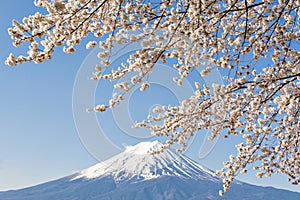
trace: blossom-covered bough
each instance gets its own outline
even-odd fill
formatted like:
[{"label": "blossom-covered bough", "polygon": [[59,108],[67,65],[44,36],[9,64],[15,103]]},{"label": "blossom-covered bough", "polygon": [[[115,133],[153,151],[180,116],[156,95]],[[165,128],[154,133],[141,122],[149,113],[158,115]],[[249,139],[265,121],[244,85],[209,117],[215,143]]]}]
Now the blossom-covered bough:
[{"label": "blossom-covered bough", "polygon": [[[76,45],[81,44],[83,38],[88,37],[86,48],[100,47],[98,56],[100,61],[94,72],[94,80],[105,79],[116,81],[131,73],[132,79],[115,85],[119,92],[113,95],[110,101],[105,104],[95,106],[94,111],[102,112],[119,104],[123,99],[124,94],[130,91],[137,83],[142,91],[150,86],[146,79],[158,62],[165,63],[176,60],[174,66],[178,71],[178,77],[174,77],[174,81],[180,86],[191,70],[205,64],[207,67],[201,72],[204,77],[214,68],[218,68],[224,76],[224,85],[215,84],[213,89],[204,84],[195,82],[195,94],[177,106],[156,107],[154,115],[136,125],[136,127],[148,127],[156,136],[164,136],[168,138],[162,149],[167,148],[176,143],[182,145],[182,151],[186,146],[187,139],[202,129],[212,129],[212,139],[221,134],[225,138],[234,135],[241,135],[244,139],[242,143],[236,145],[237,155],[231,155],[229,161],[224,162],[224,168],[216,171],[216,175],[223,177],[224,187],[220,194],[227,191],[235,176],[240,173],[246,173],[250,167],[257,171],[257,177],[269,176],[275,173],[284,173],[292,184],[300,184],[300,47],[299,39],[300,17],[299,0],[174,0],[58,0],[54,1],[36,0],[34,5],[48,9],[48,13],[43,15],[38,13],[23,19],[21,23],[14,21],[13,26],[8,31],[14,41],[14,46],[29,45],[28,55],[15,57],[12,53],[6,60],[6,64],[12,66],[26,62],[42,63],[51,58],[56,46],[63,46],[63,51],[69,54],[75,52]],[[136,43],[141,43],[143,47],[131,54],[127,62],[108,71],[110,63],[110,54],[115,44]]]}]

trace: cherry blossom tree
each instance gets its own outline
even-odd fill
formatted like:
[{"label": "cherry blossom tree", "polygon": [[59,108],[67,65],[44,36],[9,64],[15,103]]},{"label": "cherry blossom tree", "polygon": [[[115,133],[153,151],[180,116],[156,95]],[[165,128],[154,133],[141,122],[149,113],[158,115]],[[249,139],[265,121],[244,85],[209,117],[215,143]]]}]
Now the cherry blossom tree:
[{"label": "cherry blossom tree", "polygon": [[[285,174],[292,184],[299,184],[300,180],[300,53],[300,22],[300,0],[292,0],[162,0],[158,1],[142,0],[36,0],[34,5],[47,9],[47,14],[36,13],[32,16],[26,17],[21,22],[13,21],[13,27],[8,30],[15,46],[29,45],[27,55],[15,56],[11,53],[6,60],[6,65],[13,66],[27,62],[41,63],[51,59],[55,48],[61,45],[64,52],[68,54],[74,53],[76,46],[82,43],[83,38],[87,37],[89,41],[85,44],[87,49],[100,47],[98,56],[100,60],[93,76],[94,80],[106,79],[114,81],[119,80],[128,74],[132,75],[130,80],[115,85],[119,92],[114,94],[109,102],[102,105],[96,105],[93,110],[97,112],[102,112],[109,108],[113,108],[124,99],[124,95],[138,84],[142,92],[150,86],[146,78],[152,71],[156,63],[167,63],[171,60],[177,60],[173,67],[178,70],[178,76],[173,79],[179,86],[192,70],[202,65],[207,66],[201,73],[204,77],[213,69],[219,69],[223,75],[224,85],[213,84],[213,88],[195,81],[196,93],[176,106],[164,106],[155,108],[153,115],[134,126],[149,128],[154,135],[168,138],[161,151],[176,143],[181,144],[183,151],[186,146],[187,139],[203,129],[212,129],[211,139],[221,134],[225,139],[230,136],[241,135],[244,141],[236,145],[237,154],[230,156],[229,161],[224,162],[224,167],[215,174],[223,178],[224,186],[221,195],[228,190],[233,179],[240,173],[246,173],[249,168],[256,170],[259,178],[277,173]],[[143,47],[131,54],[127,62],[108,72],[111,51],[116,44],[126,44],[129,43],[141,43]]]}]

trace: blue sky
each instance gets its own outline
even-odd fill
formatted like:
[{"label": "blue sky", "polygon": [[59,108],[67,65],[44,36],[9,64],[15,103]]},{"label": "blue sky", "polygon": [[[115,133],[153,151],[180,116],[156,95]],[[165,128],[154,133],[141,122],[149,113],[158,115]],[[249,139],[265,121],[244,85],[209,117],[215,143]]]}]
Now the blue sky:
[{"label": "blue sky", "polygon": [[22,187],[46,181],[70,174],[74,171],[87,167],[96,163],[96,160],[89,155],[82,145],[79,139],[73,122],[72,111],[72,94],[73,84],[76,74],[81,62],[89,52],[79,50],[77,55],[68,56],[58,53],[55,60],[40,65],[36,65],[32,63],[12,68],[5,66],[4,61],[9,52],[13,51],[18,55],[18,50],[13,47],[9,36],[6,31],[11,25],[11,19],[21,20],[25,16],[34,13],[35,9],[32,0],[18,0],[16,1],[6,1],[2,2],[1,11],[1,26],[0,31],[1,37],[0,66],[0,91],[1,95],[0,102],[1,109],[0,116],[0,190]]},{"label": "blue sky", "polygon": [[[89,66],[90,51],[85,50],[84,45],[76,50],[74,55],[65,55],[59,48],[55,54],[54,59],[46,63],[40,64],[29,63],[12,68],[4,65],[5,58],[11,52],[18,54],[19,50],[12,46],[7,30],[11,25],[12,18],[21,21],[23,17],[34,13],[38,8],[34,7],[32,0],[2,1],[0,13],[1,22],[0,31],[0,42],[1,46],[0,57],[0,178],[0,191],[30,186],[68,175],[97,163],[98,161],[91,154],[96,154],[101,157],[102,153],[109,155],[114,153],[108,151],[105,143],[96,142],[92,148],[84,140],[86,132],[76,131],[76,125],[86,123],[91,115],[82,114],[83,117],[74,121],[72,109],[74,98],[80,98],[73,95],[74,86],[84,66]],[[128,111],[133,120],[139,120],[146,116],[153,104],[176,103],[176,94],[170,92],[169,87],[164,87],[159,83],[143,95],[137,91],[133,93],[128,104]],[[130,133],[128,128],[120,124],[124,121],[117,122],[121,116],[127,116],[121,109],[106,114],[96,116],[98,123],[107,140],[116,145],[116,149],[122,149],[122,145],[135,143],[141,141],[150,139],[146,133],[145,138],[133,137],[134,132]],[[208,156],[203,159],[199,159],[199,147],[203,139],[200,135],[195,138],[187,154],[200,163],[212,169],[219,169],[230,153],[234,153],[233,145],[239,139],[220,140]],[[289,184],[284,176],[275,176],[271,178],[257,179],[251,174],[238,177],[244,181],[259,185],[271,185],[275,187],[300,191],[299,186],[293,186]],[[111,86],[102,83],[92,86],[97,89],[90,97],[93,102],[93,97],[109,96],[112,92]],[[83,94],[81,104],[75,104],[77,110],[82,105],[83,112],[88,105]],[[90,126],[85,130],[90,133],[100,131]],[[178,91],[182,97],[182,92]],[[94,136],[86,136],[90,138]]]}]

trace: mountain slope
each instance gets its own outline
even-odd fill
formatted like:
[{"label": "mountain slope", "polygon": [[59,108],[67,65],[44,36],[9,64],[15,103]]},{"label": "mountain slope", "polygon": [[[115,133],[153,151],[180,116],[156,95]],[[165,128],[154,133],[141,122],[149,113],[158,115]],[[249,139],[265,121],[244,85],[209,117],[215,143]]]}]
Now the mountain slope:
[{"label": "mountain slope", "polygon": [[142,142],[134,146],[126,147],[125,151],[117,155],[106,161],[100,163],[81,172],[72,179],[84,178],[88,179],[100,177],[108,175],[108,174],[112,176],[116,182],[124,182],[132,180],[137,181],[143,181],[157,178],[164,175],[171,176],[177,176],[183,178],[189,178],[199,180],[210,180],[216,182],[220,182],[220,179],[213,176],[213,172],[203,167],[197,163],[186,157],[173,152],[170,150],[165,150],[165,153],[152,155],[148,152],[159,148],[161,144],[157,141],[152,142]]},{"label": "mountain slope", "polygon": [[218,190],[222,188],[222,181],[218,178],[214,177],[212,171],[205,168],[188,158],[168,150],[165,153],[157,155],[149,155],[148,151],[157,148],[160,144],[156,142],[144,142],[131,147],[127,147],[125,151],[104,162],[98,164],[71,176],[42,184],[32,187],[14,191],[0,192],[0,200],[51,200],[55,199],[62,200],[127,200],[171,200],[192,199],[196,200],[205,199],[226,199],[230,200],[239,199],[257,199],[272,200],[279,199],[300,200],[300,193],[293,192],[267,187],[260,187],[247,184],[240,182],[235,182],[228,193],[223,197],[218,197]]}]

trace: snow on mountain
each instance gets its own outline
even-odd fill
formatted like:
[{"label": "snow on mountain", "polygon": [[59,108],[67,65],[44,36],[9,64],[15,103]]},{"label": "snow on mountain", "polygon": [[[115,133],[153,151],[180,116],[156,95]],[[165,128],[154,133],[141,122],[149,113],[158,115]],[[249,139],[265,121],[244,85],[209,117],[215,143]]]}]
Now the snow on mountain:
[{"label": "snow on mountain", "polygon": [[92,179],[107,176],[112,176],[116,182],[122,182],[130,180],[141,181],[157,178],[164,175],[203,180],[206,179],[216,182],[220,182],[220,179],[213,176],[213,172],[205,168],[183,155],[178,154],[170,150],[166,150],[160,154],[151,155],[149,152],[157,149],[162,145],[157,140],[152,142],[142,142],[136,145],[126,147],[125,151],[105,161],[80,172],[79,174],[72,179],[73,180],[81,178]]},{"label": "snow on mountain", "polygon": [[161,143],[157,141],[152,141],[154,142],[142,142],[137,144],[133,146],[126,146],[125,148],[125,152],[130,153],[137,154],[135,155],[140,155],[149,154],[150,151],[157,150],[161,145]]}]

